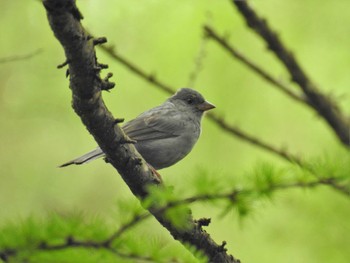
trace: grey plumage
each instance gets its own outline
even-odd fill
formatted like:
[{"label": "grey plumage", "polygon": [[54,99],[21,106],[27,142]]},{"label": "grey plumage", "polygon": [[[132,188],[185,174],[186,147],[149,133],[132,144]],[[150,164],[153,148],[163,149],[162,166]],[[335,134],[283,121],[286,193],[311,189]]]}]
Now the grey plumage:
[{"label": "grey plumage", "polygon": [[[185,157],[192,149],[199,137],[201,130],[201,121],[204,111],[209,110],[216,107],[206,101],[200,93],[188,88],[183,88],[167,100],[161,105],[151,109],[141,114],[136,118],[126,123],[122,128],[127,135],[136,142],[135,146],[146,162],[156,169],[160,169],[171,166]],[[59,167],[64,167],[73,164],[81,164],[89,162],[105,155],[100,148],[96,149],[88,153],[62,165]]]}]

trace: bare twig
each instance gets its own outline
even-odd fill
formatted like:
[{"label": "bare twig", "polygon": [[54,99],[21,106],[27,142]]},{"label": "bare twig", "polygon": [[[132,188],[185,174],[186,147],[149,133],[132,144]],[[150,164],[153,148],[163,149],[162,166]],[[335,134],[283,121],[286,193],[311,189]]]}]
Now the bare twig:
[{"label": "bare twig", "polygon": [[124,224],[113,234],[102,243],[110,244],[115,240],[118,238],[125,232],[140,222],[151,216],[151,214],[149,213],[141,213],[133,216],[128,222]]},{"label": "bare twig", "polygon": [[159,81],[154,75],[146,73],[140,68],[121,55],[116,52],[113,46],[101,45],[103,46],[99,46],[99,48],[106,52],[108,55],[126,67],[132,72],[144,79],[160,88],[169,94],[173,94],[175,89],[170,86]]},{"label": "bare twig", "polygon": [[[73,95],[73,108],[79,116],[100,147],[106,155],[109,163],[115,167],[134,195],[141,199],[147,198],[149,191],[149,186],[163,186],[156,175],[155,176],[137,151],[133,144],[119,143],[126,140],[127,137],[119,126],[115,124],[115,119],[108,110],[103,101],[101,95],[101,91],[105,86],[106,80],[100,79],[100,70],[106,66],[101,67],[97,61],[96,55],[94,49],[95,43],[87,33],[80,23],[82,16],[75,4],[75,0],[65,0],[63,5],[61,0],[44,0],[43,3],[46,9],[49,22],[52,30],[64,49],[67,61],[69,61],[70,85]],[[180,241],[184,244],[190,244],[208,258],[209,262],[239,262],[235,258],[222,249],[220,245],[215,243],[208,233],[202,230],[188,213],[186,229],[180,229],[173,224],[163,212],[157,212],[156,208],[152,206],[147,208],[153,216],[170,232],[175,239]]]},{"label": "bare twig", "polygon": [[11,62],[26,60],[36,56],[36,55],[40,54],[43,50],[40,48],[36,50],[27,54],[21,55],[16,55],[5,57],[0,58],[0,64]]},{"label": "bare twig", "polygon": [[315,84],[309,78],[296,59],[291,51],[287,49],[280,39],[277,33],[272,30],[265,19],[261,18],[245,0],[239,1],[232,0],[232,2],[245,19],[248,26],[256,32],[266,43],[268,47],[282,63],[290,74],[292,81],[299,85],[305,96],[308,102],[313,108],[329,125],[342,143],[347,146],[350,146],[350,120],[344,116],[338,105],[325,95],[319,91]]},{"label": "bare twig", "polygon": [[187,86],[190,87],[194,87],[196,81],[199,75],[199,74],[203,68],[204,62],[204,60],[206,56],[206,49],[208,41],[208,38],[204,37],[203,37],[201,41],[200,47],[198,51],[198,53],[194,60],[194,67],[192,71],[190,72]]},{"label": "bare twig", "polygon": [[244,55],[233,46],[227,42],[225,38],[219,35],[211,26],[205,25],[204,30],[207,36],[212,39],[220,45],[226,50],[234,57],[240,61],[249,68],[275,87],[277,88],[291,98],[297,101],[308,105],[307,101],[302,97],[295,93],[290,90],[288,86],[271,75],[268,72]]},{"label": "bare twig", "polygon": [[229,124],[222,118],[221,118],[214,114],[208,112],[207,116],[208,116],[210,120],[214,121],[217,125],[225,131],[253,145],[265,150],[278,156],[290,162],[295,163],[301,164],[301,160],[297,156],[287,152],[286,150],[277,148],[272,145],[265,142],[243,131],[239,128]]}]

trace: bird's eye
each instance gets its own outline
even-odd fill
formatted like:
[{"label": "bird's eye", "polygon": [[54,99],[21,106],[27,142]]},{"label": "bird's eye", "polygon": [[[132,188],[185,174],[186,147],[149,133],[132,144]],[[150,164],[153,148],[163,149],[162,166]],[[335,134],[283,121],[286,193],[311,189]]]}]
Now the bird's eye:
[{"label": "bird's eye", "polygon": [[187,98],[187,103],[190,104],[194,103],[193,102],[193,99],[189,98],[188,100]]}]

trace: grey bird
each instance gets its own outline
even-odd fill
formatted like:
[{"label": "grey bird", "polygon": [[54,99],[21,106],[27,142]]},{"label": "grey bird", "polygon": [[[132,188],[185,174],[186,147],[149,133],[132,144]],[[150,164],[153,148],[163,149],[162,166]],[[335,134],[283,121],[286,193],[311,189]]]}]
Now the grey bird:
[{"label": "grey bird", "polygon": [[[214,105],[206,101],[200,93],[192,89],[187,88],[183,88],[178,91],[161,105],[144,112],[121,127],[129,138],[136,141],[135,146],[138,151],[149,165],[153,168],[157,170],[171,166],[181,160],[190,152],[200,136],[201,130],[201,120],[204,112],[216,107]],[[89,162],[105,155],[99,147],[98,148],[66,163],[63,164],[59,167],[64,167],[73,164],[79,165]]]}]

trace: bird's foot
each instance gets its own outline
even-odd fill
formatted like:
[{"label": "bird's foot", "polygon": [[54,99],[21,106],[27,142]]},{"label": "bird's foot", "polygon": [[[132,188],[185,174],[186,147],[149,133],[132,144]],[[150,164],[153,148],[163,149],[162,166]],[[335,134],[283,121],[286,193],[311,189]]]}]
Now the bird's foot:
[{"label": "bird's foot", "polygon": [[154,175],[158,178],[161,183],[163,182],[161,175],[158,173],[156,169],[149,164],[147,163],[148,166]]}]

